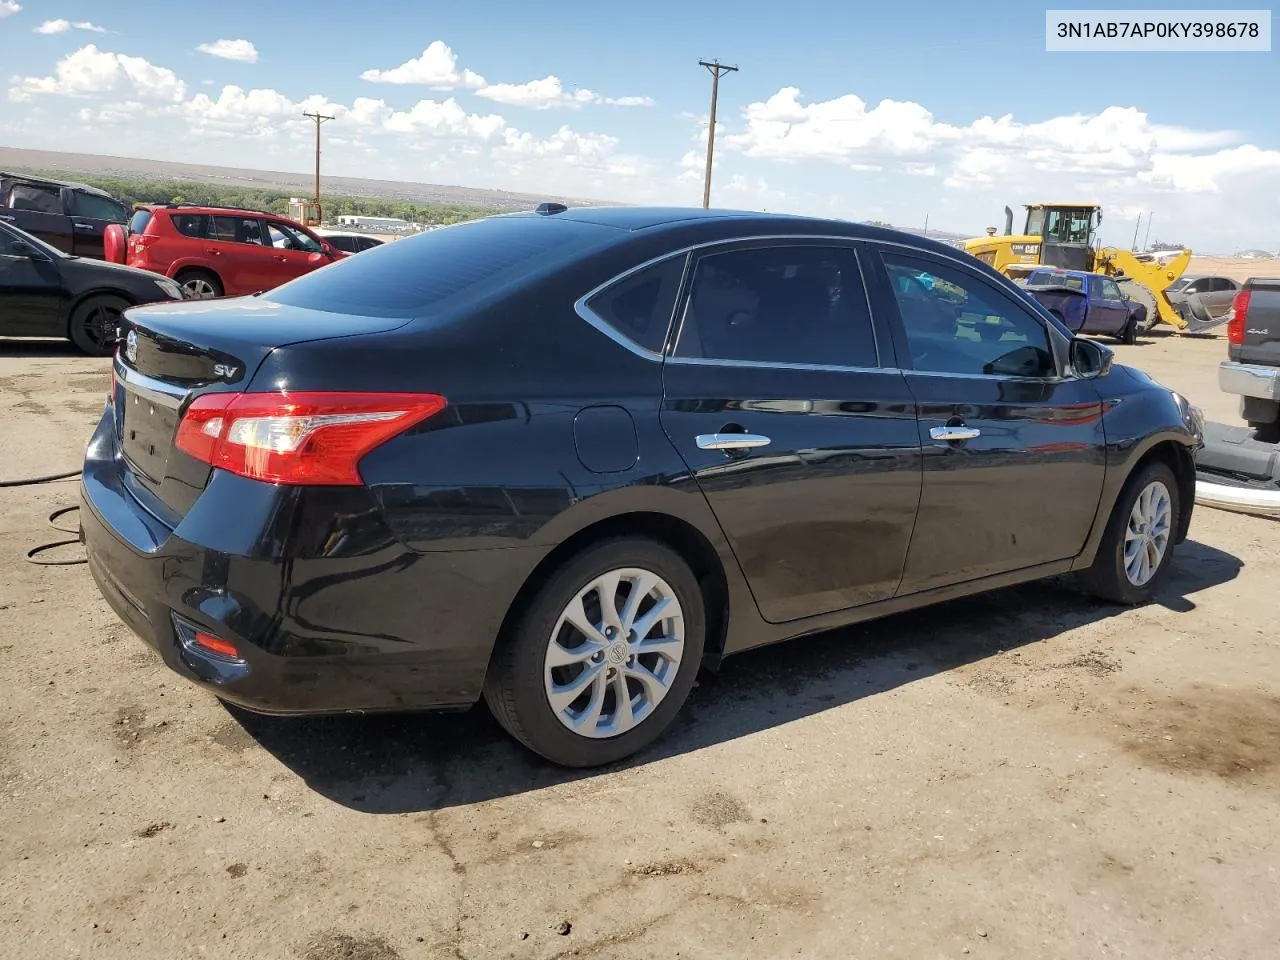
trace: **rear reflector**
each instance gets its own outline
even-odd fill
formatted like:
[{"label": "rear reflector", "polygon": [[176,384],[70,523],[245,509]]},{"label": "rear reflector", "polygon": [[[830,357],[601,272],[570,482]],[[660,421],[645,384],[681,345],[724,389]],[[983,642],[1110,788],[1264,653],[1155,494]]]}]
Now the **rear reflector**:
[{"label": "rear reflector", "polygon": [[207,394],[197,398],[185,411],[177,432],[176,446],[193,458],[247,478],[288,485],[360,485],[359,461],[374,448],[446,408],[446,398],[432,394],[284,392],[274,393]]},{"label": "rear reflector", "polygon": [[208,633],[196,630],[192,638],[195,646],[207,652],[231,659],[240,659],[240,655],[236,646],[232,643]]},{"label": "rear reflector", "polygon": [[1248,313],[1251,297],[1251,289],[1242,289],[1233,297],[1232,314],[1227,326],[1228,342],[1233,345],[1242,345],[1244,341]]}]

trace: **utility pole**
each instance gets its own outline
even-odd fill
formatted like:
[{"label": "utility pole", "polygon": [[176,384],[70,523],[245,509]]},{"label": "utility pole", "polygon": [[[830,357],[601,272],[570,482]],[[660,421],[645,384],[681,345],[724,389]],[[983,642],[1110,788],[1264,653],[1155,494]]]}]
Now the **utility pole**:
[{"label": "utility pole", "polygon": [[924,237],[927,238],[928,236],[928,230],[929,214],[927,211],[924,221]]},{"label": "utility pole", "polygon": [[321,159],[321,134],[320,129],[323,122],[336,118],[332,116],[322,115],[318,113],[308,113],[304,112],[303,116],[314,120],[316,129],[315,164],[315,188],[316,220],[318,224],[322,220],[321,201],[320,163]]},{"label": "utility pole", "polygon": [[1149,212],[1148,216],[1146,233],[1144,237],[1144,252],[1148,247],[1151,228],[1151,224],[1153,220],[1153,212]]},{"label": "utility pole", "polygon": [[739,71],[737,66],[723,65],[717,60],[711,62],[699,61],[700,65],[708,69],[713,78],[705,176],[704,185],[703,208],[709,208],[713,157],[717,111],[718,89],[719,80],[722,75]]},{"label": "utility pole", "polygon": [[1137,252],[1137,241],[1142,219],[1141,213],[1139,213],[1135,226],[1135,230],[1131,249],[1135,252]]}]

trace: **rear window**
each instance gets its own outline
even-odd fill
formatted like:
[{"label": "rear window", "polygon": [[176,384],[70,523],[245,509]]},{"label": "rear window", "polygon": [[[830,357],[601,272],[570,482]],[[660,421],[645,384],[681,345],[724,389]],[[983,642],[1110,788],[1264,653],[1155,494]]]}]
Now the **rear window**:
[{"label": "rear window", "polygon": [[1064,274],[1056,274],[1045,271],[1035,271],[1029,277],[1027,286],[1031,288],[1044,287],[1054,287],[1059,288],[1064,287],[1071,290],[1083,292],[1084,288],[1083,277]]},{"label": "rear window", "polygon": [[615,229],[553,218],[499,216],[450,226],[368,250],[363,255],[347,258],[290,282],[264,295],[264,299],[300,308],[373,317],[412,318],[440,312],[466,302],[484,299],[551,269],[569,263],[620,236]]},{"label": "rear window", "polygon": [[131,234],[140,234],[145,231],[152,218],[152,212],[147,209],[140,209],[134,213],[129,222],[127,231]]}]

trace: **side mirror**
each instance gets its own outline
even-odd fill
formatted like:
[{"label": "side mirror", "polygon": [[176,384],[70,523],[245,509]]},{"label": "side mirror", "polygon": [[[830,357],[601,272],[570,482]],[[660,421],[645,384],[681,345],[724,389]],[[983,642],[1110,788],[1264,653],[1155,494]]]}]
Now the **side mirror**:
[{"label": "side mirror", "polygon": [[1114,359],[1114,351],[1094,340],[1081,337],[1071,339],[1069,355],[1071,366],[1076,376],[1082,379],[1095,379],[1106,375],[1110,372]]},{"label": "side mirror", "polygon": [[40,257],[39,253],[35,248],[25,241],[19,240],[14,240],[10,245],[10,249],[13,255],[33,259],[37,259]]},{"label": "side mirror", "polygon": [[325,255],[332,259],[336,256],[336,251],[330,242],[322,240],[321,243],[322,249]]}]

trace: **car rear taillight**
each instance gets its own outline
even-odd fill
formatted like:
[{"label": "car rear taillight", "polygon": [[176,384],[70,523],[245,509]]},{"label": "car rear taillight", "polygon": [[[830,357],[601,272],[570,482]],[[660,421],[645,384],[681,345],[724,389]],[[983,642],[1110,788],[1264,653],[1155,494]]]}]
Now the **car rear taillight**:
[{"label": "car rear taillight", "polygon": [[376,393],[283,392],[277,393],[205,394],[192,402],[182,417],[176,436],[177,447],[196,459],[247,478],[288,485],[360,485],[359,461],[370,451],[400,433],[442,411],[448,403],[443,397],[432,394]]},{"label": "car rear taillight", "polygon": [[1238,346],[1244,342],[1248,311],[1251,297],[1251,289],[1242,289],[1234,296],[1232,306],[1232,315],[1227,326],[1228,343]]}]

